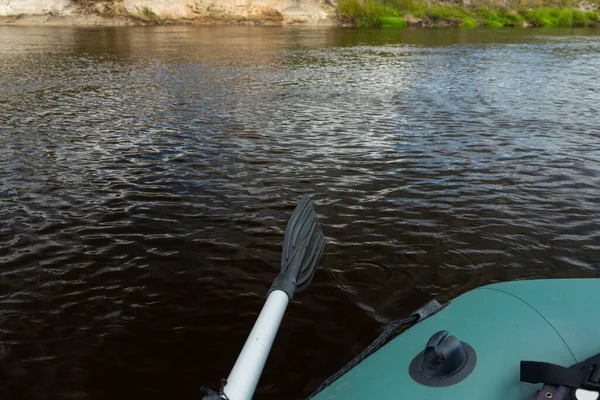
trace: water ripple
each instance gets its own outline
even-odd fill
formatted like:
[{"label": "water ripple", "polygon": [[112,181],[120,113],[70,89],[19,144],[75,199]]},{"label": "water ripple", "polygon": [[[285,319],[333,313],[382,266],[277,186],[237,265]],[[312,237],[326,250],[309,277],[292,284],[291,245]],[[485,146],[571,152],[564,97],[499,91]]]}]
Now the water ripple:
[{"label": "water ripple", "polygon": [[600,134],[600,88],[596,68],[600,60],[598,31],[496,31],[424,30],[382,31],[170,27],[152,29],[63,29],[0,27],[0,392],[2,398],[58,399],[197,398],[199,384],[216,384],[229,370],[277,271],[284,227],[301,193],[312,194],[329,242],[321,267],[307,293],[293,298],[257,395],[264,399],[301,398],[361,350],[385,322],[404,316],[434,296],[443,301],[484,283],[539,277],[597,277],[600,258]]}]

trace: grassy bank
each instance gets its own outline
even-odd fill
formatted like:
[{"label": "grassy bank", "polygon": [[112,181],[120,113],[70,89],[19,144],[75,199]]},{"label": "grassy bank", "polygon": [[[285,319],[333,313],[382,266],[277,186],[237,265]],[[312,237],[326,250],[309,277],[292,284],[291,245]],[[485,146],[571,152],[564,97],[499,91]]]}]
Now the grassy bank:
[{"label": "grassy bank", "polygon": [[[555,4],[527,4],[520,2],[514,6],[472,5],[468,6],[444,3],[431,3],[421,0],[338,0],[338,13],[342,22],[361,27],[383,27],[387,28],[413,26],[433,27],[448,26],[460,26],[464,28],[474,28],[480,26],[492,28],[529,26],[530,27],[575,27],[600,26],[600,21],[598,10],[590,11],[583,11],[566,2]],[[591,7],[595,6],[591,3],[587,3]]]}]

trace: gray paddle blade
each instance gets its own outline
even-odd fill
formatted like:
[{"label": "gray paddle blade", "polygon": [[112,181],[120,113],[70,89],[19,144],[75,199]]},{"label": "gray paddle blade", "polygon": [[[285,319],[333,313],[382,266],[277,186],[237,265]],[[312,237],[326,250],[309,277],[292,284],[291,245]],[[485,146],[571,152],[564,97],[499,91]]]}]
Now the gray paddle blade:
[{"label": "gray paddle blade", "polygon": [[287,226],[284,239],[281,268],[281,272],[296,278],[296,291],[301,291],[309,285],[313,277],[318,263],[322,255],[325,245],[325,239],[315,211],[308,195],[304,195],[292,215]]}]

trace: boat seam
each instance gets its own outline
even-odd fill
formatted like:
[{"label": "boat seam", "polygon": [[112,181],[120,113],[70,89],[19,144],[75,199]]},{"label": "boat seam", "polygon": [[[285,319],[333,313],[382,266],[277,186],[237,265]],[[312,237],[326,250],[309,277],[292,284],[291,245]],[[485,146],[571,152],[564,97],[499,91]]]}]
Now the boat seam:
[{"label": "boat seam", "polygon": [[476,290],[491,290],[507,294],[519,300],[525,304],[533,310],[545,320],[552,328],[560,338],[563,342],[576,363],[579,361],[572,352],[570,347],[566,341],[560,333],[556,329],[552,323],[542,314],[535,308],[527,302],[521,298],[509,292],[502,290],[494,288],[487,287],[485,288],[480,288]]}]

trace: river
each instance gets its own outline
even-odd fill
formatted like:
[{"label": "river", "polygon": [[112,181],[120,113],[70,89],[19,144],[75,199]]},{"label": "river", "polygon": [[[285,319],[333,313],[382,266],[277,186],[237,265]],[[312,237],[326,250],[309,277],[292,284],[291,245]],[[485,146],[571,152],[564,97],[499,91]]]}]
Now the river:
[{"label": "river", "polygon": [[199,399],[201,385],[216,387],[226,377],[258,313],[278,268],[284,229],[295,204],[305,192],[313,197],[328,243],[313,284],[295,297],[287,312],[257,392],[257,399],[301,399],[363,349],[388,322],[403,317],[433,296],[443,302],[479,285],[515,279],[600,276],[600,30],[510,30],[408,29],[399,31],[320,28],[201,27],[67,28],[1,26],[0,33],[0,395],[1,399]]}]

